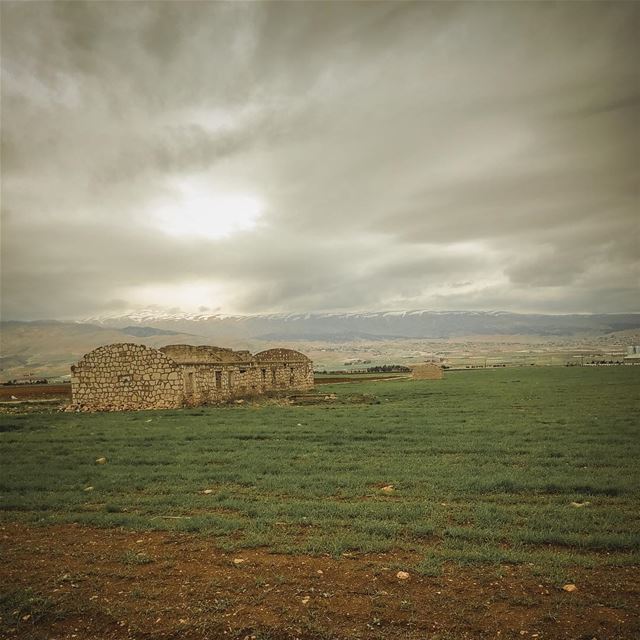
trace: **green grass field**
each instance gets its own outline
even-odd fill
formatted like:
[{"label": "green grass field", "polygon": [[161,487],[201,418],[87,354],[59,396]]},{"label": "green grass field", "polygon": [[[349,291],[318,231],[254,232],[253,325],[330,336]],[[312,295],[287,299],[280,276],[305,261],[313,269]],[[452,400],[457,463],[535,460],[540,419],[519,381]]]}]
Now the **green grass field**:
[{"label": "green grass field", "polygon": [[[640,563],[640,423],[640,367],[532,368],[451,372],[441,381],[378,381],[321,387],[338,395],[375,394],[379,404],[331,404],[324,406],[281,406],[271,403],[153,412],[98,414],[49,413],[0,416],[2,519],[39,523],[75,522],[107,527],[174,529],[216,536],[224,548],[267,546],[282,553],[330,553],[394,551],[418,559],[411,567],[426,574],[438,574],[443,562],[475,564],[531,563],[544,574],[565,573],[573,566]],[[380,487],[391,484],[395,490],[386,495]],[[108,464],[94,464],[103,455]]]}]

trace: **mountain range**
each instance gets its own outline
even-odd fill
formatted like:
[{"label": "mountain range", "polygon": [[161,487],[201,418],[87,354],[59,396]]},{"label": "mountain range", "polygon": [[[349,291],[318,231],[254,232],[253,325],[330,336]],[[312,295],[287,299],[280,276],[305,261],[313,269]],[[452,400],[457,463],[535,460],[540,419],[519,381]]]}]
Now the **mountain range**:
[{"label": "mountain range", "polygon": [[97,316],[74,322],[42,321],[13,321],[0,323],[2,342],[0,357],[0,379],[5,380],[28,376],[55,376],[68,374],[70,365],[89,351],[101,345],[117,342],[134,342],[156,347],[174,343],[209,344],[256,351],[275,346],[287,345],[311,353],[320,362],[328,352],[338,353],[337,360],[352,347],[357,350],[362,344],[379,344],[379,353],[398,354],[397,346],[387,349],[385,344],[424,340],[471,341],[496,336],[502,341],[526,343],[534,339],[578,340],[629,333],[623,342],[635,341],[640,334],[640,314],[596,314],[553,315],[458,311],[446,312],[422,311],[343,313],[276,314],[245,316],[173,313],[161,313],[154,310],[117,315]]},{"label": "mountain range", "polygon": [[338,341],[360,339],[384,339],[407,338],[443,339],[477,335],[512,335],[571,336],[579,334],[600,334],[640,328],[640,313],[612,314],[579,314],[563,315],[519,314],[506,312],[452,311],[399,311],[348,313],[301,313],[242,316],[199,314],[144,312],[88,318],[84,321],[100,326],[116,328],[136,326],[148,326],[171,331],[191,333],[216,339],[317,340]]}]

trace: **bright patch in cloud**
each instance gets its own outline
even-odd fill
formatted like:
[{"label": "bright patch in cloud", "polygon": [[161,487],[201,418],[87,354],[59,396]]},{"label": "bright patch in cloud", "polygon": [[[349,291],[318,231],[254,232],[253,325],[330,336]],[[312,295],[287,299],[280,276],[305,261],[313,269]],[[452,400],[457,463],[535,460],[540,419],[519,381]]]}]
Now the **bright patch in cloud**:
[{"label": "bright patch in cloud", "polygon": [[154,209],[154,218],[157,225],[162,231],[171,236],[204,237],[218,239],[255,228],[264,210],[264,205],[258,198],[250,194],[221,192],[214,188],[195,181],[181,181],[176,187],[173,197],[164,201]]},{"label": "bright patch in cloud", "polygon": [[157,307],[166,309],[172,307],[178,308],[182,311],[193,312],[200,310],[204,306],[213,309],[230,307],[231,303],[228,289],[223,285],[219,283],[196,281],[194,282],[183,282],[172,284],[159,284],[130,287],[120,292],[124,299],[133,301],[136,307]]}]

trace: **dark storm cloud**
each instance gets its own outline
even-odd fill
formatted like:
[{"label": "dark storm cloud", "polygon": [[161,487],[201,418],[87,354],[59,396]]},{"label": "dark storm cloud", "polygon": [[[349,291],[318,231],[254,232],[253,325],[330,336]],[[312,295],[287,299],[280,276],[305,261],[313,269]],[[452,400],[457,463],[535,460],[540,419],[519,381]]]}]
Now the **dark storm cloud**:
[{"label": "dark storm cloud", "polygon": [[[75,317],[150,304],[244,312],[402,308],[493,308],[558,312],[634,310],[638,278],[638,149],[640,78],[637,67],[639,7],[632,3],[82,3],[7,3],[2,3],[2,101],[3,317]],[[255,197],[265,208],[258,225],[226,236],[168,234],[157,214],[174,206],[176,219],[196,215],[179,190],[196,188],[205,194]]]}]

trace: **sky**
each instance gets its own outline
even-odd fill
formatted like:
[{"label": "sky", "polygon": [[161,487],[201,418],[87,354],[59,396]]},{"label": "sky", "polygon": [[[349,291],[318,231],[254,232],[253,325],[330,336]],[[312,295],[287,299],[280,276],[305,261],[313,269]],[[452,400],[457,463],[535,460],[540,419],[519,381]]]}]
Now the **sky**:
[{"label": "sky", "polygon": [[224,314],[415,309],[563,313],[639,311],[640,257],[640,39],[640,4],[633,2],[498,3],[268,2],[3,2],[1,6],[1,95],[2,319],[82,318],[148,308]]}]

